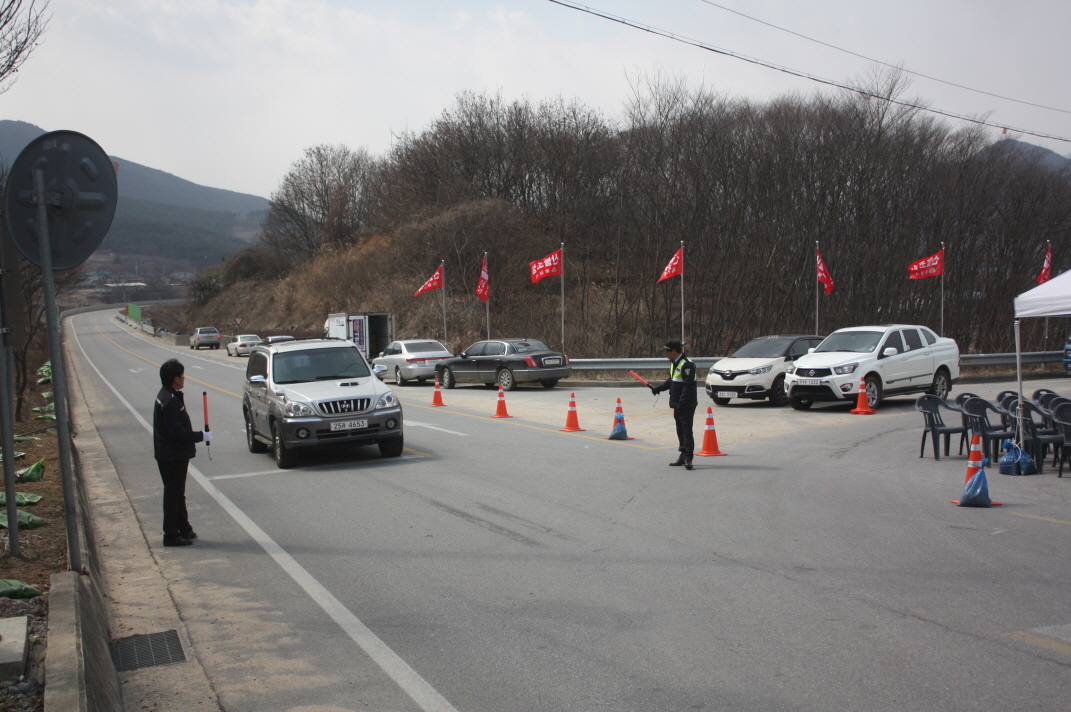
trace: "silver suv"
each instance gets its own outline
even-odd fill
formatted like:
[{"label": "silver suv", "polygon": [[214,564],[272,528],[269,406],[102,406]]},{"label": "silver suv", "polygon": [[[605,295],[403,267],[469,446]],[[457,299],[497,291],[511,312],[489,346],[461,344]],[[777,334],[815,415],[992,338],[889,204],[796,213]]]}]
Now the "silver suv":
[{"label": "silver suv", "polygon": [[277,465],[282,469],[296,465],[297,450],[316,446],[342,445],[347,446],[377,444],[383,457],[398,457],[402,452],[404,443],[402,408],[393,391],[376,377],[359,349],[352,343],[335,339],[325,340],[316,339],[257,345],[252,349],[246,371],[243,401],[247,446],[252,453],[265,452],[270,446]]},{"label": "silver suv", "polygon": [[203,347],[218,349],[220,345],[220,336],[218,330],[213,327],[199,327],[194,330],[189,339],[189,344],[191,349],[199,349]]}]

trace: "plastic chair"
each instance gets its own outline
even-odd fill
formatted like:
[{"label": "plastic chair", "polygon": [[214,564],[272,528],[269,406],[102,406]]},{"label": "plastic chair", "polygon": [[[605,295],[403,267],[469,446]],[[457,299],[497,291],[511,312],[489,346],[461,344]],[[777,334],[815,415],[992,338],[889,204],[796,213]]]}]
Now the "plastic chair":
[{"label": "plastic chair", "polygon": [[1043,408],[1048,409],[1050,402],[1055,399],[1061,397],[1052,391],[1047,392],[1035,393],[1035,397],[1032,398],[1033,401]]},{"label": "plastic chair", "polygon": [[[967,428],[962,426],[950,426],[945,424],[940,413],[941,407],[953,412],[961,412],[935,395],[925,394],[916,399],[915,408],[923,414],[925,423],[920,446],[920,459],[924,454],[927,432],[931,436],[935,460],[940,460],[939,438],[943,434],[945,446],[945,455],[949,456],[951,434],[960,434],[965,436]],[[959,455],[963,453],[964,438],[961,436]]]},{"label": "plastic chair", "polygon": [[1064,442],[1060,450],[1058,477],[1062,478],[1063,463],[1071,457],[1071,399],[1068,402],[1059,404],[1053,409],[1053,420],[1064,438]]},{"label": "plastic chair", "polygon": [[1035,391],[1032,395],[1030,400],[1042,405],[1042,396],[1047,394],[1058,395],[1056,392],[1049,389],[1042,388]]},{"label": "plastic chair", "polygon": [[961,436],[960,447],[962,452],[962,446],[968,442],[968,434],[970,427],[967,416],[963,413],[962,408],[963,403],[968,399],[974,397],[974,398],[981,397],[973,393],[965,392],[957,395],[953,403],[948,405],[961,412],[961,423],[964,428],[964,432]]},{"label": "plastic chair", "polygon": [[1053,444],[1054,452],[1054,466],[1061,453],[1061,448],[1064,441],[1064,435],[1053,428],[1049,428],[1045,418],[1052,415],[1044,412],[1037,404],[1030,400],[1023,400],[1022,404],[1023,408],[1023,431],[1022,436],[1024,443],[1028,442],[1032,444],[1031,450],[1037,466],[1039,475],[1043,470],[1043,464],[1048,446]]},{"label": "plastic chair", "polygon": [[976,397],[974,398],[981,397],[976,394],[967,392],[958,394],[954,400],[954,405],[957,410],[962,410],[962,406],[963,402],[969,398]]},{"label": "plastic chair", "polygon": [[[962,404],[963,411],[969,422],[969,428],[974,435],[978,435],[982,441],[984,452],[991,453],[989,462],[997,462],[1000,443],[1005,439],[1015,439],[1016,433],[1014,429],[1004,428],[1003,419],[1009,413],[984,399],[978,397],[968,399]],[[1002,419],[1000,428],[994,426],[989,420],[988,413],[996,413]]]}]

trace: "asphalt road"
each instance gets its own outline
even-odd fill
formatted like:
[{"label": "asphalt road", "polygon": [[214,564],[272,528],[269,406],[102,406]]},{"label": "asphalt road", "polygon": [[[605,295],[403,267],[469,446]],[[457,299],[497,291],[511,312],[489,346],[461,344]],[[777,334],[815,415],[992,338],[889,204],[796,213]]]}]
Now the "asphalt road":
[{"label": "asphalt road", "polygon": [[[406,418],[406,451],[400,459],[381,460],[375,447],[314,456],[287,472],[245,449],[239,399],[246,360],[164,346],[118,325],[111,311],[72,316],[68,336],[90,365],[93,418],[167,578],[194,647],[226,710],[458,710],[462,712],[700,710],[1067,710],[1071,695],[1071,478],[1058,479],[1050,467],[1041,476],[1013,478],[989,470],[990,492],[1004,507],[966,510],[948,503],[962,492],[967,457],[918,458],[921,419],[910,398],[892,399],[874,416],[850,416],[844,406],[801,412],[749,403],[714,409],[722,457],[697,459],[694,471],[666,467],[676,454],[671,412],[642,388],[592,388],[575,391],[582,433],[563,434],[569,387],[522,389],[506,395],[511,419],[494,419],[496,391],[476,386],[444,391],[447,408],[431,408],[431,386],[398,388]],[[159,535],[161,490],[148,431],[160,363],[174,355],[187,365],[187,402],[199,429],[201,391],[209,392],[214,439],[210,461],[201,445],[187,491],[191,520],[200,536],[195,546],[164,549]],[[631,442],[607,442],[617,397],[624,405]],[[1071,381],[1030,383],[1071,393]],[[990,398],[1006,383],[968,388]],[[696,440],[702,440],[704,401],[696,419]]]}]

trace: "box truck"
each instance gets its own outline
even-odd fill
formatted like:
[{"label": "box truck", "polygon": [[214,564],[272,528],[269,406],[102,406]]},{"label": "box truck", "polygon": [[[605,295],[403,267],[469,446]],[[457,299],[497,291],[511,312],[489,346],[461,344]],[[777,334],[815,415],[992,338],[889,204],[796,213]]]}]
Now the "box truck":
[{"label": "box truck", "polygon": [[325,322],[323,333],[324,338],[338,338],[353,342],[369,360],[378,356],[395,339],[394,318],[392,313],[331,313]]}]

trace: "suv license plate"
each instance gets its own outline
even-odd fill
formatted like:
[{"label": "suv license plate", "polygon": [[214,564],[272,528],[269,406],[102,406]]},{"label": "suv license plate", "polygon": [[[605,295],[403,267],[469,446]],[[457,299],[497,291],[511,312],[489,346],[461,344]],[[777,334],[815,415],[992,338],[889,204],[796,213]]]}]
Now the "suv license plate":
[{"label": "suv license plate", "polygon": [[717,397],[722,398],[734,398],[739,395],[734,391],[717,391]]},{"label": "suv license plate", "polygon": [[354,421],[349,421],[331,422],[331,431],[338,431],[358,429],[362,429],[367,428],[367,420],[356,420]]},{"label": "suv license plate", "polygon": [[821,385],[822,381],[819,379],[797,379],[797,385],[810,386],[816,386]]}]

